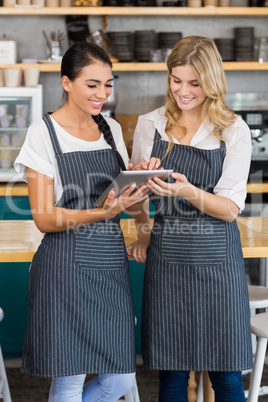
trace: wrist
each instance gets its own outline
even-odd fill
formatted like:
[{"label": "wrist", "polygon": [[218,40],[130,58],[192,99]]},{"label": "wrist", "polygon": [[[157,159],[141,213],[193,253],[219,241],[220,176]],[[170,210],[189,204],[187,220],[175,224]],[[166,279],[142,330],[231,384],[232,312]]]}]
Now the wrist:
[{"label": "wrist", "polygon": [[151,227],[150,223],[148,223],[141,225],[137,226],[137,235],[138,239],[142,241],[146,241],[150,240],[151,232]]},{"label": "wrist", "polygon": [[115,216],[114,211],[114,210],[115,209],[102,207],[97,209],[98,212],[97,212],[99,216],[98,215],[98,220],[104,220],[113,218]]},{"label": "wrist", "polygon": [[184,199],[192,203],[193,201],[198,199],[199,195],[199,193],[200,189],[189,183],[185,188],[184,190],[184,194],[182,196]]}]

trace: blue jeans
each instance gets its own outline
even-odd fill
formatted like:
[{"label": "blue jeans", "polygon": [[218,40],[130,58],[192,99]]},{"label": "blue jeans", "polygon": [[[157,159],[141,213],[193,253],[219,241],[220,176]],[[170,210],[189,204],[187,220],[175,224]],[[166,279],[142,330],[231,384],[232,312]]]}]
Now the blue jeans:
[{"label": "blue jeans", "polygon": [[[209,376],[215,393],[215,402],[244,402],[246,401],[243,388],[242,373],[241,371],[237,371],[233,372],[209,372]],[[158,402],[188,402],[187,390],[190,372],[188,371],[177,371],[159,371],[159,395]]]},{"label": "blue jeans", "polygon": [[135,381],[135,373],[128,373],[124,374],[100,374],[84,385],[86,374],[60,377],[56,377],[52,379],[49,396],[49,402],[113,402],[129,392],[134,385]]}]

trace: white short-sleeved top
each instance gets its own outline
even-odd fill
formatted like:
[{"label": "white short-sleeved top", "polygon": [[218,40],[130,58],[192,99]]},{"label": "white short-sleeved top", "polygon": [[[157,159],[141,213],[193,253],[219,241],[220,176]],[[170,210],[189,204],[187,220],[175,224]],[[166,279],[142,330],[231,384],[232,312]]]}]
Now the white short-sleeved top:
[{"label": "white short-sleeved top", "polygon": [[[27,169],[28,167],[40,173],[50,177],[54,180],[54,200],[56,205],[62,194],[62,187],[58,169],[57,162],[52,144],[47,127],[42,118],[31,125],[28,129],[24,143],[14,163],[15,170],[21,175],[23,180],[27,182]],[[99,140],[90,142],[74,137],[67,132],[51,117],[63,154],[64,153],[80,151],[92,151],[110,148],[102,133]],[[127,168],[129,162],[128,153],[123,139],[121,127],[113,118],[105,117],[105,118],[111,129],[117,149],[121,155]]]},{"label": "white short-sleeved top", "polygon": [[[214,194],[231,199],[239,208],[241,212],[244,209],[247,190],[246,186],[249,172],[252,150],[250,129],[239,115],[236,120],[230,127],[223,130],[222,134],[225,140],[226,148],[226,156],[224,160],[222,174],[217,184],[214,189]],[[150,158],[156,128],[157,129],[163,141],[169,141],[165,131],[167,120],[165,116],[165,106],[160,108],[139,117],[137,125],[134,134],[133,148],[131,160],[135,165],[141,160],[148,161]],[[201,124],[191,141],[190,146],[209,150],[219,148],[221,142],[212,134],[213,126]],[[174,143],[180,144],[174,137]]]}]

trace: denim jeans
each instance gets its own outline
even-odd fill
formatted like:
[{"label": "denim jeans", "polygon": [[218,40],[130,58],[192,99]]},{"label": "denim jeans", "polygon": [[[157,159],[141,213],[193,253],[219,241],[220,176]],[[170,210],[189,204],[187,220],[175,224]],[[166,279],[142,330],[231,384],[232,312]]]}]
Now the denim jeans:
[{"label": "denim jeans", "polygon": [[52,381],[49,396],[49,402],[114,402],[121,397],[129,392],[134,385],[135,379],[135,373],[127,373],[125,374],[100,374],[90,381],[84,386],[84,383],[86,376],[85,374],[72,376],[56,377],[52,379]]},{"label": "denim jeans", "polygon": [[[215,402],[246,402],[243,387],[242,375],[241,371],[236,371],[234,372],[209,372],[209,376],[215,393]],[[158,402],[188,402],[187,390],[190,372],[188,371],[159,371],[159,395]]]}]

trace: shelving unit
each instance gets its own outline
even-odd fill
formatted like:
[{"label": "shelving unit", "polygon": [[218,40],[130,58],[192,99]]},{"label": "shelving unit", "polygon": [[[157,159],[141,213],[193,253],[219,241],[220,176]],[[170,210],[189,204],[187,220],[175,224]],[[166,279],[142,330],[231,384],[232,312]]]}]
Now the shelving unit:
[{"label": "shelving unit", "polygon": [[212,8],[206,7],[39,7],[22,7],[0,7],[0,15],[48,15],[52,16],[67,15],[79,15],[112,16],[182,16],[190,16],[188,17],[197,16],[246,16],[253,17],[255,16],[268,17],[268,8],[262,7],[216,7]]},{"label": "shelving unit", "polygon": [[[49,7],[0,7],[0,16],[32,15],[33,16],[56,16],[75,15],[102,16],[106,18],[110,16],[123,16],[127,17],[136,16],[174,17],[175,16],[192,17],[196,16],[203,17],[231,17],[235,16],[240,17],[268,17],[268,7],[216,7],[212,8],[204,7],[57,7],[53,8]],[[130,63],[113,63],[113,69],[115,72],[148,71],[166,71],[166,63],[146,63],[132,62]],[[223,62],[225,71],[248,71],[252,70],[259,71],[264,71],[268,70],[268,62],[263,63],[255,62]],[[24,69],[33,68],[38,68],[42,72],[60,72],[60,63],[18,64],[11,67]],[[10,65],[1,65],[2,68],[10,68]]]},{"label": "shelving unit", "polygon": [[[118,62],[113,64],[113,71],[117,72],[146,71],[166,71],[166,63],[157,63],[147,62],[149,63],[141,62]],[[261,63],[257,62],[224,62],[223,65],[225,71],[247,71],[251,70],[264,71],[268,70],[268,62]],[[11,68],[19,68],[23,69],[38,68],[42,72],[60,72],[60,63],[48,63],[28,64],[16,63],[18,64],[13,64]],[[1,64],[1,68],[10,68],[12,65],[5,64],[6,65]]]}]

